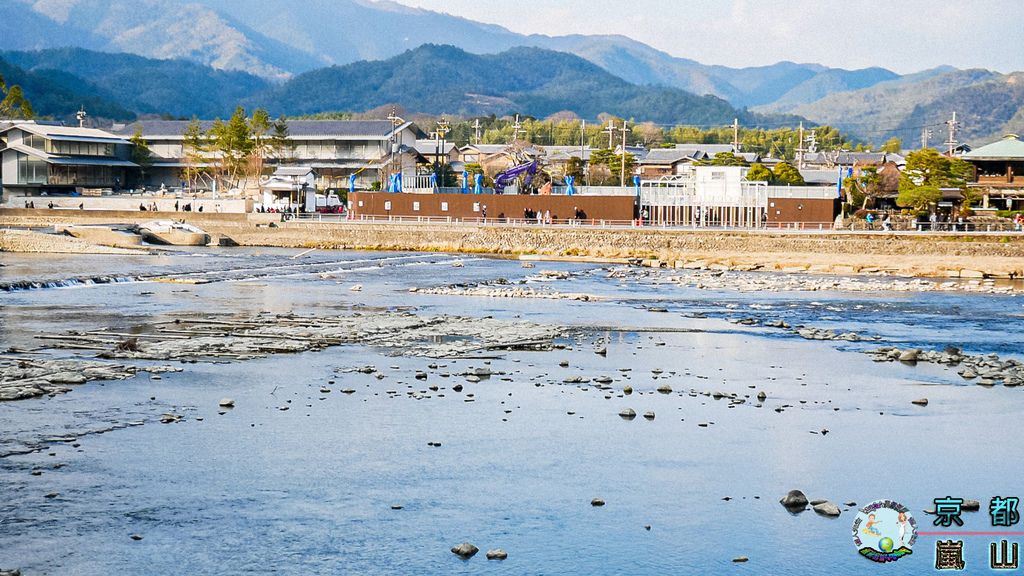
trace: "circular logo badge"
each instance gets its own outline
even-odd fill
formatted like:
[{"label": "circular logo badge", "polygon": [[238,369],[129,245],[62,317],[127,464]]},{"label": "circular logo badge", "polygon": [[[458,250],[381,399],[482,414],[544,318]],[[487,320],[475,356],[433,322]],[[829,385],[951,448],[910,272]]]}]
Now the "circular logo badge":
[{"label": "circular logo badge", "polygon": [[911,549],[916,540],[917,532],[917,524],[907,507],[890,500],[875,501],[860,509],[855,518],[852,529],[853,540],[860,554],[871,561],[883,563],[896,561],[903,557],[912,553]]}]

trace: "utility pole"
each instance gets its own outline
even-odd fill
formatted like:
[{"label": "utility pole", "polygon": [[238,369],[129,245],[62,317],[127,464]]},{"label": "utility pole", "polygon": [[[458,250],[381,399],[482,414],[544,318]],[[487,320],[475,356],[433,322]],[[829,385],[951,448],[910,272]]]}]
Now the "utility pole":
[{"label": "utility pole", "polygon": [[804,166],[804,155],[805,149],[803,148],[804,136],[804,129],[802,120],[799,125],[799,133],[798,148],[796,149],[797,155],[797,169],[802,170]]},{"label": "utility pole", "polygon": [[626,139],[628,131],[626,122],[624,121],[621,129],[622,133],[622,156],[620,170],[621,174],[620,179],[620,186],[625,188],[625,175],[626,153],[626,147],[627,141]]},{"label": "utility pole", "polygon": [[586,183],[589,187],[589,173],[588,160],[585,156],[586,148],[586,124],[585,119],[581,119],[581,152],[580,157],[582,164],[583,175],[587,178]]},{"label": "utility pole", "polygon": [[398,126],[405,121],[397,115],[397,111],[395,107],[393,107],[391,112],[387,118],[392,124],[392,129],[390,137],[391,145],[391,156],[389,164],[391,170],[391,174],[397,173],[395,169],[396,152],[398,147],[398,143],[396,131]]},{"label": "utility pole", "polygon": [[733,142],[733,153],[738,155],[740,151],[738,135],[738,118],[734,118],[733,131],[734,135]]},{"label": "utility pole", "polygon": [[479,117],[474,122],[474,145],[478,145],[480,141],[480,128]]},{"label": "utility pole", "polygon": [[950,157],[953,155],[955,148],[958,143],[955,138],[955,135],[958,128],[958,123],[956,119],[956,114],[955,110],[952,114],[952,119],[946,122],[949,127],[949,134],[948,141],[945,143],[948,147],[948,154]]},{"label": "utility pole", "polygon": [[80,128],[84,127],[84,121],[87,116],[86,110],[85,112],[84,107],[83,105],[76,113],[76,118],[79,124]]},{"label": "utility pole", "polygon": [[922,150],[928,148],[928,142],[929,138],[932,134],[932,130],[926,126],[922,130],[922,142],[921,146]]},{"label": "utility pole", "polygon": [[816,133],[812,130],[807,137],[806,141],[808,144],[808,151],[812,153],[816,153],[817,151]]},{"label": "utility pole", "polygon": [[513,126],[513,144],[517,140],[520,133],[526,134],[527,130],[523,128],[521,124],[519,119],[519,115],[517,113]]},{"label": "utility pole", "polygon": [[609,124],[606,128],[602,130],[602,133],[609,133],[609,144],[608,149],[613,149],[613,140],[616,129],[612,121],[613,120],[609,120]]},{"label": "utility pole", "polygon": [[450,125],[443,115],[437,125],[437,132],[434,133],[439,141],[440,150],[437,149],[438,143],[435,144],[435,173],[440,186],[445,185],[441,181],[442,175],[441,170],[443,165],[447,163],[441,161],[441,155],[447,156],[445,149],[446,145],[445,136],[450,129]]}]

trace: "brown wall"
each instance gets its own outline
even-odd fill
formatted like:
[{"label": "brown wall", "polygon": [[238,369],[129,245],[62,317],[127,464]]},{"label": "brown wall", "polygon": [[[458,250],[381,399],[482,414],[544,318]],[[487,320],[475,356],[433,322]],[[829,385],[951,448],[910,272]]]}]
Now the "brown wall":
[{"label": "brown wall", "polygon": [[799,222],[816,224],[821,223],[832,223],[837,213],[837,201],[833,199],[809,199],[775,198],[769,197],[768,216],[767,220],[768,224]]},{"label": "brown wall", "polygon": [[[574,217],[576,206],[584,211],[588,219],[599,220],[632,220],[634,212],[634,198],[630,196],[567,196],[468,194],[416,194],[373,192],[356,192],[349,195],[352,217],[367,216],[385,217],[390,216],[415,217],[449,217],[462,220],[482,218],[482,213],[473,211],[474,204],[479,203],[481,207],[486,206],[488,219],[495,219],[500,217],[522,219],[526,209],[542,212],[549,210],[553,219],[565,220]],[[413,202],[420,202],[420,211],[413,211]],[[441,211],[441,202],[448,202],[448,211]],[[391,211],[385,210],[386,201],[391,201]],[[364,206],[358,206],[361,200]]]}]

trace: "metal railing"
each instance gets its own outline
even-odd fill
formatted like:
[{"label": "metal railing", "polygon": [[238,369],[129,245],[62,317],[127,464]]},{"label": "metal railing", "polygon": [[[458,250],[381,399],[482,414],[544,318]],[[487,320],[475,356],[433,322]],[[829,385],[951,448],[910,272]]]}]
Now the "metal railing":
[{"label": "metal railing", "polygon": [[[893,221],[888,230],[879,221],[870,225],[861,219],[837,229],[833,222],[771,222],[748,226],[740,226],[717,222],[680,224],[639,219],[627,220],[583,219],[543,219],[467,217],[463,218],[444,216],[357,215],[324,213],[301,213],[297,214],[283,214],[283,220],[298,222],[374,224],[425,225],[432,224],[486,226],[522,228],[606,228],[687,231],[731,231],[777,233],[841,233],[932,232],[928,222]],[[934,231],[948,233],[1003,233],[1016,231],[1012,222],[1001,226],[997,225],[953,222],[949,223],[939,223]]]}]

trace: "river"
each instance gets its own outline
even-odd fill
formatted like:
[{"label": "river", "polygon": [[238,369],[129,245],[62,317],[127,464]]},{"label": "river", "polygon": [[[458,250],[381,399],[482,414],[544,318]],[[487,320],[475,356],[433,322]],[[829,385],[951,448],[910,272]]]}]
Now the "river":
[{"label": "river", "polygon": [[[933,499],[952,495],[981,501],[981,512],[963,512],[964,531],[997,531],[987,511],[991,497],[1018,496],[1024,441],[1017,432],[1024,395],[1020,388],[979,386],[943,364],[876,362],[865,351],[885,344],[1024,359],[1024,298],[1014,295],[946,291],[741,289],[752,281],[786,283],[787,275],[731,272],[700,288],[700,273],[575,262],[535,262],[449,254],[315,251],[295,259],[298,249],[203,248],[134,256],[0,254],[2,281],[22,288],[0,293],[0,348],[38,349],[39,355],[93,357],[89,351],[58,350],[36,337],[104,327],[123,332],[189,314],[239,318],[259,313],[331,316],[396,310],[553,324],[567,328],[552,351],[515,350],[481,357],[427,358],[361,343],[249,360],[181,364],[182,372],[76,386],[68,393],[0,405],[0,567],[30,574],[594,574],[717,573],[735,569],[733,558],[749,557],[742,569],[757,573],[862,574],[873,568],[850,539],[857,508],[883,498],[908,506],[922,530],[956,530],[933,526]],[[588,294],[588,299],[487,297],[411,292],[411,288],[492,284],[498,280],[548,294]],[[778,500],[793,488],[840,505],[839,518],[787,511]],[[809,340],[759,322],[773,320],[864,335],[871,341]],[[921,535],[898,569],[918,573],[934,569],[937,535]],[[954,535],[969,567],[987,566],[990,535]],[[465,561],[448,550],[466,540],[482,551]],[[476,383],[457,374],[482,367],[493,374]],[[505,549],[506,561],[487,561],[484,551]],[[179,423],[159,423],[167,411],[184,416]],[[617,414],[629,407],[640,416],[628,421]],[[607,390],[592,382],[603,375],[612,379]],[[224,397],[235,400],[233,410],[217,406]]]}]

